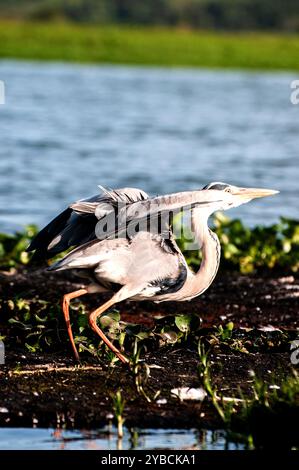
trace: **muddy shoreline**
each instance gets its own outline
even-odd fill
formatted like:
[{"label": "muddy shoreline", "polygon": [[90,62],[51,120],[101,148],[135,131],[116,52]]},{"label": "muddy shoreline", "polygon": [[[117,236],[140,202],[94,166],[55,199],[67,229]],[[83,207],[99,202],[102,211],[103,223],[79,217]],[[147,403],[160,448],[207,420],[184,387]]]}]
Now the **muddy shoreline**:
[{"label": "muddy shoreline", "polygon": [[[57,304],[62,294],[78,288],[78,279],[46,273],[41,269],[30,271],[23,269],[13,273],[0,273],[0,334],[6,336],[6,363],[0,366],[0,426],[27,426],[81,428],[94,428],[103,426],[113,419],[113,407],[112,398],[116,390],[121,389],[125,402],[125,423],[127,427],[154,428],[218,428],[222,426],[221,420],[208,400],[201,401],[180,401],[170,393],[172,389],[182,387],[200,387],[198,368],[198,351],[193,341],[149,349],[141,358],[149,367],[150,375],[146,385],[147,396],[153,398],[158,391],[159,397],[149,402],[137,392],[132,372],[118,363],[113,366],[83,353],[80,365],[74,361],[68,344],[63,344],[51,352],[36,353],[30,352],[20,344],[14,330],[8,321],[11,314],[7,307],[8,301],[14,297],[39,298]],[[149,302],[137,303],[124,302],[118,306],[122,320],[153,326],[156,317],[184,313],[194,313],[202,318],[201,335],[214,326],[233,322],[235,335],[249,345],[247,353],[232,350],[223,343],[212,349],[210,354],[212,382],[226,397],[237,397],[241,393],[250,394],[252,380],[251,369],[266,383],[279,383],[291,373],[290,342],[297,337],[299,325],[299,278],[294,276],[244,276],[221,273],[211,288],[201,297],[190,302],[157,304]],[[88,311],[96,307],[107,297],[94,295],[83,299]]]}]

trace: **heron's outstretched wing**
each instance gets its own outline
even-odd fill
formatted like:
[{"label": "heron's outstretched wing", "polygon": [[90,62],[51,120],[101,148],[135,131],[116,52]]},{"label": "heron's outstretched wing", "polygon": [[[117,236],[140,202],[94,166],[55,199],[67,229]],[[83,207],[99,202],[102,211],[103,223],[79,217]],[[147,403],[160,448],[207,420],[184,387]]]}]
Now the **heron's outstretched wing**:
[{"label": "heron's outstretched wing", "polygon": [[71,247],[84,244],[99,237],[95,232],[95,227],[99,220],[120,205],[123,207],[130,204],[147,199],[148,195],[144,191],[133,188],[123,188],[115,190],[108,190],[102,187],[103,194],[99,194],[90,198],[72,204],[54,219],[44,228],[38,233],[29,246],[27,251],[35,250],[34,259],[50,258],[63,251]]},{"label": "heron's outstretched wing", "polygon": [[197,208],[201,208],[203,212],[211,213],[216,203],[220,203],[218,191],[208,190],[201,190],[197,191],[190,191],[182,192],[140,200],[119,209],[117,216],[117,225],[107,230],[105,238],[117,238],[125,236],[131,239],[131,235],[140,231],[150,231],[162,235],[164,231],[168,232],[169,223],[174,215],[183,212],[192,210]]},{"label": "heron's outstretched wing", "polygon": [[[183,210],[191,210],[199,207],[208,211],[215,202],[217,202],[218,192],[210,190],[185,192],[132,202],[120,208],[117,214],[113,214],[116,220],[116,226],[114,223],[112,228],[107,230],[102,237],[97,233],[97,239],[90,240],[76,248],[62,260],[51,267],[51,269],[69,269],[74,267],[81,269],[94,267],[99,261],[96,255],[98,251],[102,253],[102,249],[109,245],[101,243],[103,239],[105,242],[116,241],[116,245],[113,244],[108,246],[118,246],[118,243],[134,243],[135,238],[147,233],[151,238],[151,246],[153,240],[159,244],[163,253],[176,254],[181,260],[183,256],[175,241],[169,221],[170,215]],[[159,224],[152,224],[158,217],[162,217],[162,222]],[[133,222],[133,226],[129,225]]]}]

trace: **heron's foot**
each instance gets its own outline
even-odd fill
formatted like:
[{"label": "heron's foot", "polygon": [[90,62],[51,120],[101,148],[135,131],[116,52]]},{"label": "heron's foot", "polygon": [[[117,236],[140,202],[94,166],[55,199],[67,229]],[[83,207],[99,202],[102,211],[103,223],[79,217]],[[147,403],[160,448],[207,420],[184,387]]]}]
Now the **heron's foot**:
[{"label": "heron's foot", "polygon": [[115,354],[118,358],[123,364],[129,364],[130,362],[128,358],[123,355],[123,354],[118,351],[119,352],[115,352]]}]

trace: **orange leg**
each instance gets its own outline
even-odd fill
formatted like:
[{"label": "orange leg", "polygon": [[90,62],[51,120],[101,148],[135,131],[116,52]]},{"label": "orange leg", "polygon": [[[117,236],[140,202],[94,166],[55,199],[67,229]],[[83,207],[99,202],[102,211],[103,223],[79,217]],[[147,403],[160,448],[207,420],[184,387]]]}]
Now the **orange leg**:
[{"label": "orange leg", "polygon": [[92,328],[101,338],[104,342],[109,348],[120,360],[122,362],[125,364],[129,363],[129,360],[123,355],[121,353],[111,342],[97,325],[97,318],[106,310],[112,306],[116,303],[112,298],[94,311],[90,314],[89,318],[89,322]]},{"label": "orange leg", "polygon": [[74,340],[71,326],[70,321],[69,310],[69,306],[70,300],[76,298],[85,294],[89,292],[87,290],[82,288],[76,291],[66,294],[63,298],[62,307],[69,337],[75,357],[79,362],[79,356]]}]

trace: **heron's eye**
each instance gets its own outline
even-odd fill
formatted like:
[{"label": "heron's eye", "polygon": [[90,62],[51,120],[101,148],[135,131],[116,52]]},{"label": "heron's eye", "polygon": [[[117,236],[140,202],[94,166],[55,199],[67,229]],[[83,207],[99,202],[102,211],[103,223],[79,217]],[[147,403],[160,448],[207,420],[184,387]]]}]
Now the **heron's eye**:
[{"label": "heron's eye", "polygon": [[231,193],[232,191],[230,187],[227,187],[225,190],[225,192]]}]

